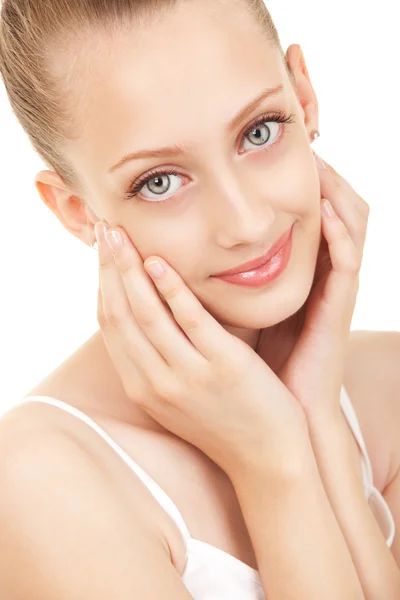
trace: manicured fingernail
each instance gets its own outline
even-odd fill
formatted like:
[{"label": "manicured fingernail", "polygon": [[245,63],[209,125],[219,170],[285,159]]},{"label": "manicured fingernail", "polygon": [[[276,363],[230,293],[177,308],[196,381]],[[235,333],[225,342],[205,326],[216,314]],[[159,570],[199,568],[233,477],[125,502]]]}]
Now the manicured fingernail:
[{"label": "manicured fingernail", "polygon": [[317,166],[322,170],[327,170],[327,167],[324,161],[315,153],[314,154]]},{"label": "manicured fingernail", "polygon": [[117,231],[113,230],[109,230],[106,234],[106,240],[108,243],[112,251],[116,253],[120,251],[122,248],[123,244],[123,240],[121,234]]},{"label": "manicured fingernail", "polygon": [[97,242],[100,247],[105,241],[105,234],[107,230],[107,227],[105,223],[101,221],[100,221],[96,223],[94,228]]},{"label": "manicured fingernail", "polygon": [[146,270],[151,276],[155,278],[159,278],[164,274],[165,270],[165,269],[164,265],[159,262],[155,261],[151,261],[153,262],[145,263],[144,265]]},{"label": "manicured fingernail", "polygon": [[330,218],[336,215],[331,204],[327,199],[323,204],[322,209],[323,213],[329,218]]}]

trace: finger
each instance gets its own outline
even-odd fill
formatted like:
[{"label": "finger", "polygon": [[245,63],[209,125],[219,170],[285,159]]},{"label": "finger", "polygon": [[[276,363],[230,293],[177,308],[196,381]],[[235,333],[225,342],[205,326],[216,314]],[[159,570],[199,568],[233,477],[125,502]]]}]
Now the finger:
[{"label": "finger", "polygon": [[[188,338],[207,360],[214,363],[218,361],[232,353],[232,337],[205,308],[189,288],[178,273],[165,261],[159,257],[147,258],[144,267],[152,278],[158,290],[166,300],[176,320]],[[156,276],[152,273],[150,268],[153,262],[162,265],[163,273]],[[227,360],[231,361],[231,357]]]},{"label": "finger", "polygon": [[[108,348],[112,350],[112,356],[121,371],[125,372],[124,368],[131,369],[136,365],[141,374],[147,381],[151,381],[149,373],[154,373],[154,377],[166,378],[171,376],[168,365],[135,321],[130,304],[128,300],[124,285],[114,262],[113,255],[106,241],[100,224],[95,225],[98,247],[100,268],[99,273],[98,312],[98,321]],[[127,371],[126,380],[129,381],[129,372]]]},{"label": "finger", "polygon": [[205,358],[192,343],[176,320],[168,304],[164,305],[162,299],[158,294],[151,279],[144,269],[142,259],[126,233],[121,228],[114,228],[123,238],[123,245],[120,251],[114,253],[114,262],[124,287],[131,312],[137,325],[144,335],[159,353],[175,375],[180,371],[189,372],[194,372],[206,364]]},{"label": "finger", "polygon": [[[322,230],[328,244],[332,269],[329,274],[322,292],[322,299],[329,307],[334,309],[335,313],[339,316],[344,315],[349,318],[353,313],[355,300],[359,284],[359,274],[362,260],[357,250],[346,226],[336,213],[331,205],[326,206],[326,199],[322,198]],[[348,325],[347,321],[346,317],[346,327]]]},{"label": "finger", "polygon": [[313,151],[313,154],[317,164],[321,182],[321,187],[325,189],[325,186],[332,184],[332,182],[338,186],[343,186],[348,188],[348,191],[352,192],[351,196],[352,196],[353,203],[362,216],[368,217],[370,212],[370,208],[367,202],[358,194],[355,191],[346,179],[342,176],[326,161],[321,159],[322,158]]},{"label": "finger", "polygon": [[126,393],[132,400],[141,398],[148,394],[149,388],[147,378],[141,376],[141,372],[135,365],[125,347],[126,346],[125,339],[121,341],[118,331],[113,327],[109,326],[107,319],[104,313],[101,288],[99,286],[97,296],[98,300],[97,319],[102,335],[104,344],[125,388],[127,382],[133,382],[135,389],[131,386],[129,389],[125,389]]},{"label": "finger", "polygon": [[361,266],[361,261],[350,234],[347,227],[336,212],[328,199],[322,198],[322,214],[323,218],[322,223],[324,235],[328,243],[333,270],[338,273],[345,273],[351,276],[357,275]]},{"label": "finger", "polygon": [[[166,269],[162,277],[149,279],[145,269],[131,241],[124,231],[118,228],[123,238],[123,250],[114,257],[129,297],[135,301],[132,307],[136,319],[139,318],[139,324],[174,370],[180,367],[190,368],[204,364],[200,358],[210,361],[220,361],[230,351],[232,344],[232,336],[208,313],[177,272],[160,257],[148,257],[145,264],[158,260]],[[167,303],[166,308],[154,290],[153,283]],[[137,298],[139,305],[139,313],[136,303]],[[168,306],[172,314],[167,313]]]},{"label": "finger", "polygon": [[361,255],[365,244],[368,220],[370,211],[369,206],[355,191],[347,181],[341,176],[327,163],[323,161],[327,168],[322,168],[318,162],[322,160],[314,153],[319,169],[322,197],[329,199],[337,214],[347,227],[355,245]]}]

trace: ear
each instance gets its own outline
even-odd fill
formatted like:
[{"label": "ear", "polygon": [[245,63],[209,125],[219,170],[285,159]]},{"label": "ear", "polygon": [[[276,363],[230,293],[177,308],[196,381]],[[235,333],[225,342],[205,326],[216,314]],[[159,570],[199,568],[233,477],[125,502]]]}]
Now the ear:
[{"label": "ear", "polygon": [[318,130],[319,115],[318,112],[318,101],[310,79],[302,49],[299,44],[292,44],[288,49],[286,53],[286,59],[294,78],[294,89],[304,114],[304,123],[310,136],[312,132]]},{"label": "ear", "polygon": [[86,204],[83,199],[73,194],[70,189],[66,186],[61,177],[55,171],[47,170],[38,172],[34,180],[34,184],[44,204],[52,211],[62,224],[71,234],[80,239],[90,247],[95,239],[94,228],[95,223],[100,220]]}]

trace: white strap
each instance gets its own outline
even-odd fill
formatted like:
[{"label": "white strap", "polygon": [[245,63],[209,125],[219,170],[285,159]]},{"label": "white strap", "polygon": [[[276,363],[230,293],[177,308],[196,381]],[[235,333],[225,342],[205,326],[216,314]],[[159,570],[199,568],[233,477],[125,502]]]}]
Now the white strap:
[{"label": "white strap", "polygon": [[175,522],[182,535],[186,543],[191,537],[189,531],[181,514],[172,500],[166,493],[133,459],[92,419],[78,409],[62,401],[52,397],[46,396],[31,396],[15,402],[13,407],[22,404],[29,402],[40,402],[55,406],[71,414],[87,424],[101,436],[137,475],[163,508]]}]

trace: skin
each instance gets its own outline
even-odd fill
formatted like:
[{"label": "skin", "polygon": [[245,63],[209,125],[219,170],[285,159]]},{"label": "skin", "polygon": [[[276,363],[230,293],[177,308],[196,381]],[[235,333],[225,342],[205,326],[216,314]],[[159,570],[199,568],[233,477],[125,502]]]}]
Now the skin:
[{"label": "skin", "polygon": [[[269,44],[240,7],[209,1],[181,6],[141,32],[135,45],[131,33],[108,36],[92,33],[90,65],[75,98],[84,124],[81,137],[66,149],[69,159],[79,176],[84,194],[68,187],[54,171],[41,171],[36,177],[37,192],[69,232],[90,246],[95,239],[94,225],[99,219],[125,230],[143,259],[160,255],[177,271],[206,309],[230,332],[256,349],[261,329],[269,329],[272,352],[268,363],[276,373],[296,343],[297,335],[285,335],[292,318],[302,327],[303,308],[311,290],[320,242],[320,192],[318,176],[310,144],[313,131],[318,130],[318,105],[301,48],[292,44],[286,54],[296,83],[293,88],[277,50]],[[67,400],[89,414],[94,412],[116,422],[157,433],[164,429],[127,397],[99,332],[27,395],[46,394]],[[206,485],[207,480],[219,485],[222,480],[189,447],[174,465],[172,452],[168,456],[169,472],[152,453],[155,439],[147,435],[148,449],[138,461],[168,491],[171,484],[178,505],[182,508],[193,536],[221,546],[222,534],[212,537],[220,520],[217,510],[212,521],[214,489]],[[358,374],[376,373],[376,341],[357,337],[350,347],[344,384],[354,402],[374,468],[378,489],[383,489],[397,469],[398,460],[391,459],[389,472],[389,440],[385,440],[385,460],[379,458],[384,437],[376,427],[376,399],[382,400],[382,383]],[[295,222],[292,261],[284,274],[263,292],[241,288],[210,279],[211,274],[231,268],[262,253]],[[144,198],[123,201],[131,180],[157,167],[174,167],[184,178],[174,178],[174,189],[180,188],[167,204],[156,204]],[[284,139],[271,142],[267,152],[243,137],[244,130],[262,113],[280,109],[295,115],[295,123],[287,125]],[[179,496],[179,481],[184,481],[183,456],[191,474],[195,463],[204,467],[205,476],[196,487],[211,502],[203,523],[198,510],[192,517],[186,504],[187,490]],[[178,158],[132,161],[112,174],[107,171],[128,152],[177,144],[190,146],[186,154]],[[232,493],[228,507],[240,543],[223,547],[254,568],[255,558]],[[261,91],[281,83],[285,87],[282,96],[267,100],[239,123],[229,136],[224,131],[224,124]],[[184,565],[184,550],[180,538],[163,519],[163,527],[179,573]],[[133,457],[146,438],[135,438],[130,427],[124,440]],[[354,463],[359,465],[359,451],[353,438]],[[111,435],[121,443],[118,426]],[[156,116],[165,114],[161,127]],[[273,125],[272,134],[285,125]],[[110,456],[110,473],[116,468]],[[228,493],[223,498],[226,513]],[[385,354],[384,364],[389,364],[389,355]]]},{"label": "skin", "polygon": [[[312,285],[320,241],[320,191],[318,175],[311,147],[312,133],[318,129],[318,106],[300,45],[291,45],[286,54],[295,79],[294,87],[286,72],[280,55],[239,4],[228,9],[222,3],[205,2],[198,6],[184,3],[141,31],[138,44],[124,34],[113,34],[112,41],[103,34],[94,34],[90,45],[96,49],[91,58],[85,89],[75,90],[83,122],[81,138],[65,149],[85,192],[79,198],[54,171],[42,171],[34,178],[40,196],[69,232],[90,245],[95,239],[94,224],[100,220],[125,229],[143,260],[152,255],[161,256],[181,275],[186,284],[225,329],[255,349],[261,328],[271,328],[295,314],[306,302]],[[294,255],[285,274],[262,291],[242,288],[210,278],[212,274],[231,268],[265,252],[293,224]],[[132,201],[124,198],[133,180],[157,167],[175,168],[182,177],[171,176],[171,185],[163,195],[170,202],[150,201],[155,197],[146,186]],[[129,152],[178,144],[188,148],[181,157],[133,160],[109,174],[109,169]],[[257,145],[254,136],[244,137],[244,132],[262,113],[280,110],[294,115],[295,123],[261,125],[261,134],[272,136],[264,145]],[[223,126],[266,88],[283,84],[283,93],[263,101],[227,135]],[[107,360],[101,334],[91,340],[89,353],[93,360],[109,364],[103,377],[113,386],[118,387],[112,365]],[[130,421],[158,430],[159,425],[132,403],[129,412]],[[285,357],[293,345],[285,338],[281,343],[273,338],[276,356]],[[119,414],[114,395],[112,406],[101,408],[128,418],[124,400]],[[204,30],[207,34],[207,50],[198,54],[198,46],[204,47]]]}]

